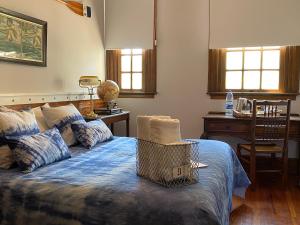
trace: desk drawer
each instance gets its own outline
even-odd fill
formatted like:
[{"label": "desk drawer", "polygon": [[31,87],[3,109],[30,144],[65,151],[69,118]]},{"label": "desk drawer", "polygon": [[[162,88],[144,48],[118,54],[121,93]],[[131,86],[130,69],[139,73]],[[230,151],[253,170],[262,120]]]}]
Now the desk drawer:
[{"label": "desk drawer", "polygon": [[227,121],[221,120],[223,121],[213,120],[206,120],[205,123],[205,127],[207,132],[211,132],[215,133],[216,132],[227,132],[223,134],[230,133],[235,133],[239,132],[242,133],[246,133],[250,132],[249,128],[250,128],[249,124],[244,121]]}]

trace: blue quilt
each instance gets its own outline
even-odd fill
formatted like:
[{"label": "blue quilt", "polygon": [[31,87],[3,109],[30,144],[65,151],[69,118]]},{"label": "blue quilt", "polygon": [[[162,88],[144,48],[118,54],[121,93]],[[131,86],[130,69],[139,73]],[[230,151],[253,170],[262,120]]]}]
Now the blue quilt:
[{"label": "blue quilt", "polygon": [[0,224],[17,224],[44,225],[51,224],[82,225],[186,225],[211,225],[215,224],[228,225],[231,208],[231,202],[232,194],[243,196],[247,187],[250,183],[235,154],[229,146],[222,142],[206,140],[198,140],[202,162],[210,166],[200,170],[199,183],[179,188],[170,189],[162,187],[136,175],[136,140],[132,138],[114,138],[113,140],[97,146],[90,151],[79,147],[71,148],[72,158],[39,169],[30,174],[22,174],[17,169],[11,170],[0,170]]}]

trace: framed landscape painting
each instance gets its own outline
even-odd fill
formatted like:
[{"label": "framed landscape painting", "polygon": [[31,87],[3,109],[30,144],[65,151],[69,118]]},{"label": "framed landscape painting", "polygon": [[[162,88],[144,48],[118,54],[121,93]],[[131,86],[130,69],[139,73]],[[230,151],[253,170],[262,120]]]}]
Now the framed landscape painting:
[{"label": "framed landscape painting", "polygon": [[5,61],[40,66],[47,66],[47,22],[34,18],[0,7],[0,60]]}]

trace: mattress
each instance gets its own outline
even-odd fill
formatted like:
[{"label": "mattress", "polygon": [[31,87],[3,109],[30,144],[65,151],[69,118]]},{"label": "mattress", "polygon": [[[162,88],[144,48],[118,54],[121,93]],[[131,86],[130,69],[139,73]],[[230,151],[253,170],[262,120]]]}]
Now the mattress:
[{"label": "mattress", "polygon": [[98,145],[91,150],[87,150],[79,146],[71,148],[72,158],[43,167],[29,174],[23,174],[18,169],[6,170],[0,170],[0,224],[22,224],[38,225],[42,224],[91,225],[182,225],[215,224],[228,225],[231,208],[233,194],[243,197],[246,189],[250,183],[248,178],[234,152],[228,144],[222,142],[209,140],[197,140],[202,163],[208,164],[207,168],[201,169],[199,175],[199,183],[179,188],[168,188],[162,187],[136,175],[136,138],[116,137],[112,140]]}]

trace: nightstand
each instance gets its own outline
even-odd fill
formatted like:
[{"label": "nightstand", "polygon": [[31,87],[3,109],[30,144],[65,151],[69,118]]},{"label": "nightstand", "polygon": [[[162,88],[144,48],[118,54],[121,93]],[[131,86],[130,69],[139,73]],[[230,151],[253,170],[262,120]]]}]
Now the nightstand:
[{"label": "nightstand", "polygon": [[[99,117],[106,125],[110,126],[110,128],[113,134],[114,134],[114,123],[121,121],[126,121],[126,136],[129,137],[129,130],[130,112],[128,111],[123,111],[123,112],[115,114],[107,115],[98,115],[98,119]],[[91,121],[96,119],[85,118],[86,122]]]}]

